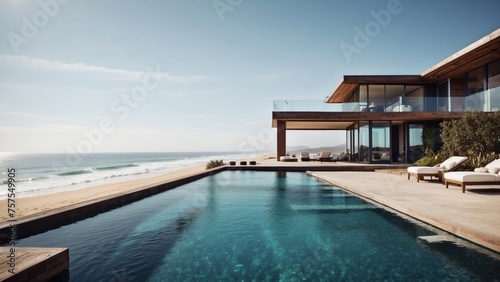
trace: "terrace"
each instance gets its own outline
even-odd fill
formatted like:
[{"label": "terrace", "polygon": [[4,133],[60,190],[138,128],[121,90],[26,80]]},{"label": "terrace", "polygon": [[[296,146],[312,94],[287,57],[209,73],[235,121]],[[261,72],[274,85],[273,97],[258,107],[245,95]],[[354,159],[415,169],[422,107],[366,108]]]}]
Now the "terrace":
[{"label": "terrace", "polygon": [[445,97],[441,98],[431,97],[407,97],[404,101],[404,96],[396,96],[392,99],[385,102],[384,99],[373,99],[372,103],[366,102],[327,103],[321,100],[277,100],[273,101],[273,112],[336,112],[340,113],[359,112],[420,112],[457,112],[459,113],[469,111],[491,112],[500,111],[500,87],[490,89],[465,97]]}]

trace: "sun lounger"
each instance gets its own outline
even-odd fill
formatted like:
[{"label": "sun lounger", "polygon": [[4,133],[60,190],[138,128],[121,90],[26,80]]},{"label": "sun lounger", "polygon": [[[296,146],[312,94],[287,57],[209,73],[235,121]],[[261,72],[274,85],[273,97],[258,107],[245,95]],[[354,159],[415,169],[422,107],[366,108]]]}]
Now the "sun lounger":
[{"label": "sun lounger", "polygon": [[[347,159],[347,154],[345,152],[341,152],[337,154],[336,159],[338,161],[342,161]],[[336,156],[332,156],[333,159]]]},{"label": "sun lounger", "polygon": [[322,162],[325,161],[330,161],[331,159],[331,152],[327,151],[322,151],[319,156],[313,157],[310,159],[314,161],[318,161]]},{"label": "sun lounger", "polygon": [[452,156],[437,166],[432,167],[422,166],[412,166],[407,168],[408,176],[408,181],[411,175],[416,176],[418,182],[424,179],[425,176],[436,177],[444,183],[442,175],[446,172],[452,171],[456,169],[459,165],[468,159],[467,157],[459,156]]},{"label": "sun lounger", "polygon": [[467,172],[448,172],[444,174],[444,178],[447,189],[450,184],[461,186],[463,194],[464,193],[467,185],[500,185],[500,159],[497,159],[487,165],[483,168],[476,168],[474,172],[471,171]]},{"label": "sun lounger", "polygon": [[281,156],[280,159],[280,161],[285,162],[296,162],[299,160],[295,157],[287,156]]},{"label": "sun lounger", "polygon": [[309,152],[305,151],[304,151],[300,153],[300,157],[301,161],[310,161],[310,157]]},{"label": "sun lounger", "polygon": [[314,161],[327,162],[334,162],[344,160],[348,156],[344,153],[346,152],[335,153],[331,153],[328,151],[322,151],[319,156],[313,157],[310,159]]}]

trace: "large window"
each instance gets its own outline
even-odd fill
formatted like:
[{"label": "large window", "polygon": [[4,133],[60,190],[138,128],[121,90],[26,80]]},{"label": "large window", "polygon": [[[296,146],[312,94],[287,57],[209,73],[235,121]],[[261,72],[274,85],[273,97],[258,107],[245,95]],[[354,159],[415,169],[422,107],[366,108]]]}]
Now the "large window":
[{"label": "large window", "polygon": [[491,104],[491,111],[500,111],[500,60],[498,60],[488,65],[488,89],[490,90]]},{"label": "large window", "polygon": [[410,106],[412,111],[424,111],[424,90],[422,86],[406,86],[406,103]]},{"label": "large window", "polygon": [[358,131],[359,129],[357,125],[354,127],[352,138],[353,138],[353,152],[352,161],[359,161],[359,144]]},{"label": "large window", "polygon": [[395,110],[397,111],[398,110],[400,105],[403,105],[404,93],[404,85],[386,85],[386,112],[391,112]]},{"label": "large window", "polygon": [[484,84],[485,82],[484,67],[480,67],[480,68],[474,70],[468,73],[467,74],[467,95],[471,95],[485,90],[485,86]]},{"label": "large window", "polygon": [[437,97],[438,97],[437,101],[437,105],[438,111],[448,111],[448,94],[449,92],[448,81],[446,81],[439,84],[438,83],[437,92]]},{"label": "large window", "polygon": [[360,122],[359,135],[359,149],[360,161],[363,162],[368,162],[369,160],[369,122]]},{"label": "large window", "polygon": [[488,89],[493,89],[499,87],[500,87],[500,60],[499,60],[492,63],[488,64]]},{"label": "large window", "polygon": [[383,112],[385,108],[385,86],[383,85],[369,85],[368,95],[369,99],[369,110],[373,112]]},{"label": "large window", "polygon": [[359,88],[359,97],[360,107],[360,111],[365,111],[365,110],[368,105],[367,106],[368,100],[368,89],[367,85],[360,85]]},{"label": "large window", "polygon": [[377,121],[372,122],[372,162],[391,162],[390,153],[390,122]]},{"label": "large window", "polygon": [[408,145],[409,149],[408,156],[408,162],[413,163],[415,162],[424,156],[424,148],[422,139],[423,125],[419,124],[410,124],[409,127]]}]

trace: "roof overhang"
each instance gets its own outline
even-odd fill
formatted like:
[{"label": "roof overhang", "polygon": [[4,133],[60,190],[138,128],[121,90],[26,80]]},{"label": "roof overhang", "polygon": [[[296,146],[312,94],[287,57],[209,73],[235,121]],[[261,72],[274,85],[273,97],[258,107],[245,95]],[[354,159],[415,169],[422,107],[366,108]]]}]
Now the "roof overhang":
[{"label": "roof overhang", "polygon": [[413,84],[438,83],[451,78],[455,78],[460,76],[467,72],[477,68],[500,58],[500,29],[498,29],[488,35],[480,39],[454,54],[430,68],[420,75],[345,75],[330,97],[324,100],[328,103],[341,103],[346,102],[350,95],[356,88],[360,84]]},{"label": "roof overhang", "polygon": [[453,78],[461,75],[466,72],[482,66],[492,61],[500,58],[500,29],[497,30],[473,43],[425,71],[421,76],[428,81],[437,83],[449,78]]}]

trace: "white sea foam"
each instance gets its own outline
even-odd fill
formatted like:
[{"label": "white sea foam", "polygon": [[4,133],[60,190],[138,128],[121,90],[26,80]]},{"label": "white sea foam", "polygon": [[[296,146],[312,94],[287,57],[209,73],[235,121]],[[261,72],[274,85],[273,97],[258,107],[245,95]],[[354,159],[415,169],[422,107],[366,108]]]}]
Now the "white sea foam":
[{"label": "white sea foam", "polygon": [[255,155],[232,153],[224,154],[204,153],[186,153],[187,157],[179,153],[162,153],[156,154],[148,153],[144,154],[138,153],[122,154],[97,154],[83,161],[78,166],[68,166],[54,167],[50,165],[55,162],[63,163],[64,155],[51,155],[43,156],[37,155],[20,157],[3,164],[0,180],[0,198],[6,197],[8,192],[7,185],[7,168],[11,167],[16,168],[16,196],[27,196],[79,189],[102,184],[113,183],[141,178],[148,178],[181,169],[206,164],[209,160],[220,159],[226,161],[248,158]]}]

